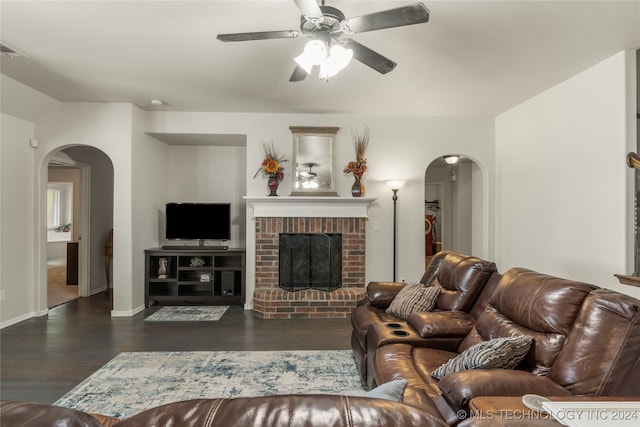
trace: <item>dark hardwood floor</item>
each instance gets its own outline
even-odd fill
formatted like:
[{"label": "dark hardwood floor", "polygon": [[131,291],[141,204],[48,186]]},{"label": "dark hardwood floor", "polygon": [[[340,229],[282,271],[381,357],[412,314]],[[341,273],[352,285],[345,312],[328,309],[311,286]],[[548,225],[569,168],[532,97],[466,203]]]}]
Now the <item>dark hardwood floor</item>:
[{"label": "dark hardwood floor", "polygon": [[214,351],[225,350],[236,351],[275,350],[329,350],[350,349],[350,319],[325,319],[263,320],[251,311],[245,311],[239,306],[232,306],[218,322],[144,322],[143,318],[160,307],[156,305],[130,318],[113,318],[109,315],[110,300],[104,293],[87,298],[81,298],[51,309],[48,315],[27,320],[0,330],[1,383],[0,398],[43,403],[52,403],[121,352],[144,351]]}]

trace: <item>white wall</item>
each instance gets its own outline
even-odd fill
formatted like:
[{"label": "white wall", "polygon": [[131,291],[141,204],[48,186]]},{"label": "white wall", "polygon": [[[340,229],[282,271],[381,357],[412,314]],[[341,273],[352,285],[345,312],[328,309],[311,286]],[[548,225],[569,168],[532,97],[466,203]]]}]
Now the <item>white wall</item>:
[{"label": "white wall", "polygon": [[[393,178],[409,180],[398,194],[398,278],[418,279],[424,271],[424,173],[433,159],[447,153],[462,152],[475,160],[488,187],[480,202],[489,222],[482,225],[482,235],[487,237],[478,256],[496,260],[502,271],[513,266],[524,266],[557,275],[591,282],[630,293],[637,290],[618,285],[612,274],[632,271],[632,174],[623,163],[627,151],[636,151],[635,98],[636,86],[635,53],[623,52],[495,118],[437,118],[389,116],[142,112],[130,104],[58,103],[27,87],[28,96],[20,96],[21,86],[2,76],[2,131],[0,187],[0,287],[5,293],[0,320],[3,324],[46,312],[46,241],[44,234],[46,166],[52,152],[73,145],[88,145],[100,149],[112,160],[114,169],[114,255],[114,315],[130,315],[140,308],[142,296],[143,247],[160,244],[159,207],[186,185],[181,176],[186,164],[172,163],[166,147],[144,136],[143,132],[247,134],[244,180],[246,196],[266,195],[264,179],[250,179],[262,160],[261,139],[270,139],[291,161],[292,139],[288,126],[340,126],[335,153],[338,194],[349,198],[352,177],[340,174],[345,163],[353,158],[351,132],[367,123],[372,137],[367,156],[370,168],[364,178],[368,196],[378,197],[369,210],[369,222],[380,221],[380,231],[367,227],[367,280],[389,280],[392,274],[392,194],[382,181]],[[254,245],[252,212],[246,211],[248,261],[247,296],[253,291]],[[278,192],[286,196],[291,189],[291,176],[287,175]],[[164,166],[174,170],[175,187],[168,187]],[[241,153],[228,153],[222,156],[242,164]],[[40,148],[30,148],[27,141],[34,136],[40,140]],[[210,169],[201,169],[204,182],[213,179]],[[201,198],[210,190],[200,190],[189,195]],[[216,157],[212,149],[205,158]],[[23,106],[25,100],[38,105]],[[26,114],[33,118],[16,118]]]},{"label": "white wall", "polygon": [[0,114],[1,124],[0,169],[0,289],[6,298],[0,302],[0,325],[4,327],[30,317],[41,314],[31,285],[34,281],[34,250],[33,246],[34,226],[33,217],[34,171],[33,167],[34,149],[29,146],[29,140],[34,134],[34,123],[5,114]]},{"label": "white wall", "polygon": [[[285,178],[277,192],[284,197],[292,190],[291,167],[293,139],[288,126],[340,126],[335,145],[336,190],[341,197],[349,197],[353,178],[342,174],[343,166],[353,158],[352,129],[361,130],[365,124],[369,127],[371,138],[367,155],[370,170],[364,176],[367,197],[378,197],[369,209],[369,223],[377,221],[381,224],[379,232],[367,227],[367,257],[366,280],[390,280],[392,276],[392,193],[382,181],[393,178],[409,180],[398,194],[398,277],[404,277],[408,280],[418,280],[424,272],[424,179],[426,167],[437,157],[450,152],[463,152],[481,163],[489,186],[493,186],[491,173],[486,172],[493,170],[493,154],[494,125],[493,118],[442,118],[371,116],[206,113],[150,112],[148,132],[247,134],[246,169],[246,196],[263,196],[267,194],[265,181],[260,177],[251,179],[264,158],[260,143],[262,139],[273,140],[278,153],[286,154],[289,163],[285,163]],[[254,222],[249,208],[246,215],[247,279],[247,293],[249,300],[254,288],[255,249]],[[170,163],[174,171],[184,169],[177,160]],[[491,257],[489,243],[480,256]],[[490,204],[490,196],[487,192],[486,199]]]},{"label": "white wall", "polygon": [[[133,167],[132,184],[133,227],[132,228],[131,242],[133,249],[133,276],[132,287],[127,291],[131,292],[132,310],[136,312],[144,308],[144,292],[145,288],[144,265],[144,250],[153,247],[157,247],[160,240],[159,229],[160,212],[163,208],[166,201],[168,187],[171,180],[168,171],[168,147],[162,143],[144,133],[144,125],[145,121],[144,112],[134,106],[133,115],[133,127],[132,132],[133,150],[132,163]],[[114,237],[116,228],[119,223],[114,223]]]},{"label": "white wall", "polygon": [[[247,147],[241,146],[179,146],[168,146],[168,174],[169,178],[168,189],[168,194],[165,202],[198,202],[231,203],[231,240],[224,244],[236,248],[246,246],[246,205],[243,198],[246,194],[247,178]],[[164,239],[164,223],[159,230]]]},{"label": "white wall", "polygon": [[460,163],[455,167],[456,171],[456,181],[450,182],[452,190],[452,215],[453,239],[452,246],[456,251],[467,254],[472,254],[472,219],[474,215],[474,211],[472,203],[472,174],[471,163]]},{"label": "white wall", "polygon": [[625,155],[635,147],[635,133],[629,134],[629,123],[635,123],[635,101],[631,109],[629,99],[635,97],[635,52],[622,52],[496,117],[496,261],[500,270],[519,266],[562,277],[585,281],[640,297],[640,289],[618,284],[614,273],[629,274],[632,270],[632,211],[629,201],[632,196],[632,174],[625,164]]},{"label": "white wall", "polygon": [[483,227],[483,219],[486,214],[485,198],[483,196],[483,186],[488,185],[483,182],[483,175],[481,170],[475,162],[471,164],[471,206],[471,251],[468,253],[475,254],[483,253],[483,247],[489,239],[488,235],[486,234],[488,230]]},{"label": "white wall", "polygon": [[[46,212],[43,195],[46,190],[46,166],[53,153],[60,149],[75,145],[86,145],[98,148],[112,160],[114,171],[113,224],[114,224],[113,271],[114,294],[112,315],[132,315],[139,306],[134,306],[133,287],[133,266],[144,264],[143,253],[133,253],[133,187],[134,189],[132,136],[133,126],[133,106],[129,104],[107,103],[63,103],[57,108],[48,112],[37,121],[35,129],[40,146],[36,151],[35,166],[36,191],[35,200],[36,224],[40,223]],[[34,259],[39,260],[36,288],[39,295],[46,295],[46,271],[45,258],[40,255],[47,249],[44,240],[40,238],[40,230],[35,231],[36,252]]]}]

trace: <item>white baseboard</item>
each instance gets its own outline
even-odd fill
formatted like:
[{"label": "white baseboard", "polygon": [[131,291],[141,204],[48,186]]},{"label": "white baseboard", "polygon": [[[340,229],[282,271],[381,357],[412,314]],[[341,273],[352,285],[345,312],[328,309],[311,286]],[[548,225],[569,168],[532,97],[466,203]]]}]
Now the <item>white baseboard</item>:
[{"label": "white baseboard", "polygon": [[102,287],[97,289],[91,290],[90,289],[88,297],[89,296],[95,295],[100,293],[106,291],[106,286],[104,286]]},{"label": "white baseboard", "polygon": [[0,323],[0,329],[10,326],[31,318],[34,317],[40,317],[37,312],[30,312],[6,321]]},{"label": "white baseboard", "polygon": [[111,313],[111,317],[131,317],[140,312],[144,310],[145,308],[144,304],[140,306],[131,310],[112,310]]}]

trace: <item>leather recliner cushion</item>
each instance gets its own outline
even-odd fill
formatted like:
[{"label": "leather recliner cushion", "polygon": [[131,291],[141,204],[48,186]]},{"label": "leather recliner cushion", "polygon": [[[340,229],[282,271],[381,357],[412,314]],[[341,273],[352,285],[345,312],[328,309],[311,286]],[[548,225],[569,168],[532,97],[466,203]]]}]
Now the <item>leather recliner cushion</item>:
[{"label": "leather recliner cushion", "polygon": [[498,272],[495,263],[471,256],[449,251],[442,251],[435,256],[420,281],[430,286],[440,287],[441,291],[436,304],[436,310],[458,310],[468,312],[471,308],[483,287],[493,273]]},{"label": "leather recliner cushion", "polygon": [[505,273],[496,288],[483,312],[478,319],[474,327],[462,342],[457,351],[461,352],[478,342],[500,337],[519,335],[528,335],[534,338],[534,346],[519,367],[540,375],[546,375],[564,345],[566,337],[572,328],[584,301],[591,291],[598,288],[593,285],[559,278],[521,268],[513,268]]},{"label": "leather recliner cushion", "polygon": [[548,377],[575,394],[593,396],[608,395],[640,395],[640,309],[638,300],[630,296],[607,289],[598,289],[588,296],[562,351],[550,371]]}]

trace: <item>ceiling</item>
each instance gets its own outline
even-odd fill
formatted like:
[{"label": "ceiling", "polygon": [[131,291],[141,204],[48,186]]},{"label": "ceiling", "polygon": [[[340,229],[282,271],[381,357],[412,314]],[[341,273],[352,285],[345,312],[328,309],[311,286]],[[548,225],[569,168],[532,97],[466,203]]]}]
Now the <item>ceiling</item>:
[{"label": "ceiling", "polygon": [[[300,12],[292,0],[174,1],[54,1],[0,1],[0,41],[29,56],[25,58],[1,58],[1,73],[62,101],[128,102],[147,110],[234,112],[377,114],[449,116],[496,115],[622,50],[640,48],[640,1],[424,1],[431,13],[429,23],[357,34],[352,38],[399,63],[394,70],[384,76],[356,61],[326,83],[312,76],[299,83],[288,82],[295,65],[292,58],[301,53],[306,38],[223,43],[215,39],[218,33],[298,29]],[[327,0],[326,4],[339,8],[348,18],[410,4],[415,1],[335,1]],[[167,105],[152,107],[148,101],[161,98]]]}]

